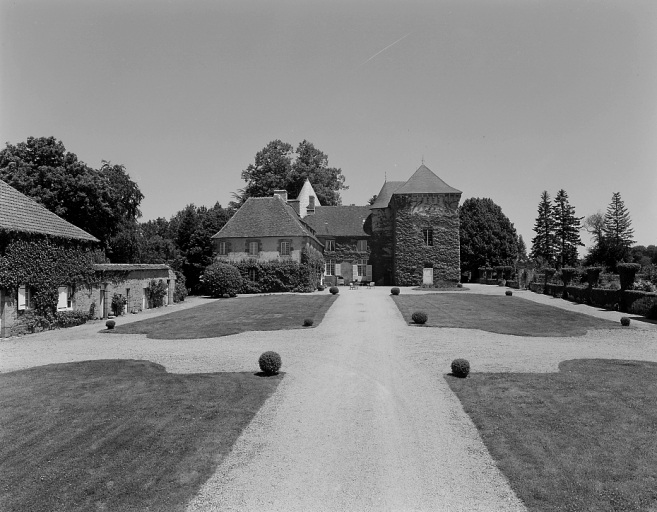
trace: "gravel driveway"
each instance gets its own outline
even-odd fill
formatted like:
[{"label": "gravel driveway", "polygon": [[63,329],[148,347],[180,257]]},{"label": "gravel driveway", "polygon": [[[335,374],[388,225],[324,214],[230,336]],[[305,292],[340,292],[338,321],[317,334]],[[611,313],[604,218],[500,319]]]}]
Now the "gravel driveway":
[{"label": "gravel driveway", "polygon": [[[527,338],[460,329],[435,329],[407,326],[389,296],[389,289],[351,290],[344,288],[318,328],[288,331],[244,333],[228,337],[197,340],[150,340],[141,335],[110,335],[97,333],[104,326],[99,323],[0,342],[0,372],[51,363],[104,358],[146,359],[165,365],[169,372],[256,371],[258,354],[267,349],[281,353],[286,377],[240,437],[231,452],[188,507],[188,511],[211,510],[477,510],[486,511],[525,510],[490,457],[477,432],[443,378],[453,358],[468,358],[474,371],[556,371],[559,361],[585,357],[657,360],[657,331],[655,325],[633,321],[633,328],[591,331],[586,336],[569,338]],[[617,320],[619,313],[602,311],[526,292],[514,292],[529,299]],[[504,288],[470,285],[470,293],[504,294]],[[124,318],[120,322],[137,320],[159,312]],[[194,300],[173,308],[195,306]],[[404,288],[401,293],[423,293]]]}]

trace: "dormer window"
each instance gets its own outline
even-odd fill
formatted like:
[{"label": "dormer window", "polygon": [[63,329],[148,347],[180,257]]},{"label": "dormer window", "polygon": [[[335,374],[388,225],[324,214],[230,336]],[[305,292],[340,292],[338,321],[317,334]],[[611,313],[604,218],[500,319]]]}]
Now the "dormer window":
[{"label": "dormer window", "polygon": [[325,243],[325,251],[329,251],[330,252],[335,251],[335,240],[326,240]]}]

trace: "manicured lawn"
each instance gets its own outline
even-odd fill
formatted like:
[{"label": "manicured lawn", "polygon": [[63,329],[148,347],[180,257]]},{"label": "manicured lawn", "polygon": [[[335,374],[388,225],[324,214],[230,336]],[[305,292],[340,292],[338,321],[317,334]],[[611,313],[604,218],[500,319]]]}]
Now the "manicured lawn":
[{"label": "manicured lawn", "polygon": [[638,361],[574,360],[560,363],[560,372],[551,374],[473,373],[465,380],[447,375],[447,381],[472,419],[489,451],[519,497],[531,511],[657,511],[657,363]]},{"label": "manicured lawn", "polygon": [[260,407],[276,388],[283,375],[263,378],[250,373],[168,374],[162,366],[147,361],[103,360],[44,366],[0,375],[0,511],[15,512],[114,510],[129,511],[155,510],[180,511],[213,472]]},{"label": "manicured lawn", "polygon": [[216,299],[204,305],[121,326],[119,317],[114,333],[147,334],[147,338],[166,339],[192,339],[224,336],[249,331],[282,330],[303,328],[304,319],[309,318],[314,320],[313,328],[318,326],[336,297],[328,294],[309,296],[299,295],[280,295],[234,298],[230,299]]},{"label": "manicured lawn", "polygon": [[557,308],[540,304],[513,296],[497,296],[470,294],[436,294],[392,296],[394,301],[407,322],[412,323],[411,316],[414,311],[425,311],[428,315],[426,326],[454,328],[477,329],[496,333],[523,336],[537,336],[560,337],[585,335],[588,329],[606,329],[621,328],[620,324]]}]

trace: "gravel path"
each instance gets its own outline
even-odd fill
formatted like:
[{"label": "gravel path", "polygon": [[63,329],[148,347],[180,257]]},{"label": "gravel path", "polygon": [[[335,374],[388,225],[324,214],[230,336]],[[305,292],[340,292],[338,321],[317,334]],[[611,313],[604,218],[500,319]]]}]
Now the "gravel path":
[{"label": "gravel path", "polygon": [[[188,507],[189,512],[212,510],[524,510],[493,462],[473,426],[443,378],[452,359],[465,356],[475,371],[555,372],[560,361],[577,358],[619,358],[657,361],[657,325],[634,321],[629,329],[590,331],[586,336],[567,338],[527,338],[460,329],[432,329],[407,326],[385,289],[351,291],[345,287],[319,327],[303,330],[244,333],[228,337],[197,340],[150,340],[141,335],[101,335],[102,323],[0,341],[0,372],[51,363],[106,358],[146,359],[162,364],[171,372],[257,371],[257,358],[265,349],[280,352],[286,377],[240,437],[231,452]],[[514,295],[617,321],[621,314],[578,305],[529,292],[514,291]],[[504,294],[505,288],[467,284],[472,290],[458,293]],[[118,319],[123,323],[171,311],[166,309]],[[171,308],[190,307],[202,303],[203,299],[194,299]],[[425,293],[404,288],[401,293]]]}]

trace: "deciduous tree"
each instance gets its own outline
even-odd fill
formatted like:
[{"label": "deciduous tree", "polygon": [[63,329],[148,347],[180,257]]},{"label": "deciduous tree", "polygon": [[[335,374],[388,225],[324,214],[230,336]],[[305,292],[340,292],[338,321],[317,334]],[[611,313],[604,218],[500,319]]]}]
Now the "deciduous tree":
[{"label": "deciduous tree", "polygon": [[295,152],[291,144],[278,140],[273,140],[257,153],[254,160],[242,173],[242,179],[246,182],[246,186],[234,194],[234,201],[231,202],[230,207],[238,208],[249,197],[270,197],[276,189],[287,190],[289,197],[297,197],[306,179],[309,179],[322,205],[341,205],[341,200],[339,191],[347,188],[341,169],[328,166],[328,156],[318,149],[311,143],[305,140],[299,144]]},{"label": "deciduous tree", "polygon": [[461,268],[462,272],[469,270],[475,274],[480,266],[501,266],[513,264],[518,254],[518,238],[514,226],[503,213],[500,207],[488,198],[469,198],[459,207],[460,223],[460,242]]}]

